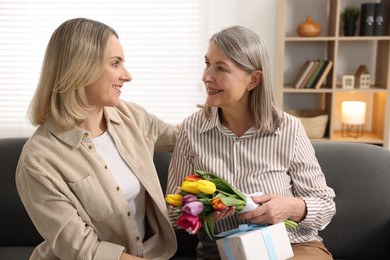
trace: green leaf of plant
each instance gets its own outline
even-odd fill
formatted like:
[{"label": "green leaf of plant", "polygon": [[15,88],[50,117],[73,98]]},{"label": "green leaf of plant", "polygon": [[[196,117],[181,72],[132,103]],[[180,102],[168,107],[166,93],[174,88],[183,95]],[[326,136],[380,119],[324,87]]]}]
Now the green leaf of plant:
[{"label": "green leaf of plant", "polygon": [[208,205],[212,205],[212,204],[209,198],[198,198],[198,201],[202,203],[203,205],[207,206]]},{"label": "green leaf of plant", "polygon": [[212,213],[205,214],[207,213],[203,212],[202,215],[203,223],[203,227],[205,232],[211,240],[213,240],[214,230],[214,224],[213,217]]},{"label": "green leaf of plant", "polygon": [[221,200],[224,205],[229,206],[244,206],[246,205],[246,201],[241,200],[243,199],[238,199],[230,197],[221,197]]},{"label": "green leaf of plant", "polygon": [[222,193],[218,193],[214,198],[219,198],[217,197],[221,198],[224,197],[228,197],[228,196]]},{"label": "green leaf of plant", "polygon": [[235,206],[235,212],[240,212],[245,206],[246,205],[242,205],[238,206]]},{"label": "green leaf of plant", "polygon": [[209,232],[208,234],[211,240],[213,240],[214,232],[214,220],[213,213],[209,213],[208,215],[207,213],[206,219],[208,220],[206,220],[208,227]]}]

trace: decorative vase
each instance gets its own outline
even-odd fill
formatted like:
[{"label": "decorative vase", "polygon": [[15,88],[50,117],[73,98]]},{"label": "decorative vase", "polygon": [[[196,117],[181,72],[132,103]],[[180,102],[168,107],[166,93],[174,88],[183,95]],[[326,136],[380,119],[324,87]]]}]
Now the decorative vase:
[{"label": "decorative vase", "polygon": [[313,20],[311,16],[308,16],[306,20],[297,27],[297,32],[299,36],[306,37],[312,37],[319,36],[321,32],[321,28],[319,24],[318,24]]}]

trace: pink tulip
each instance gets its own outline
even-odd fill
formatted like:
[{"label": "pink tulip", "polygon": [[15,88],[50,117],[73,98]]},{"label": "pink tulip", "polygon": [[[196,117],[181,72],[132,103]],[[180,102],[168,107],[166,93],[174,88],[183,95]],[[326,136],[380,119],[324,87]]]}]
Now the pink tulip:
[{"label": "pink tulip", "polygon": [[187,213],[193,216],[197,216],[203,211],[204,207],[203,203],[202,203],[198,201],[194,201],[192,202],[186,203],[182,208],[182,210],[186,213]]},{"label": "pink tulip", "polygon": [[200,217],[198,216],[193,216],[189,214],[185,213],[184,213],[177,219],[176,223],[180,228],[185,229],[188,233],[193,234],[194,234],[202,227],[202,223]]}]

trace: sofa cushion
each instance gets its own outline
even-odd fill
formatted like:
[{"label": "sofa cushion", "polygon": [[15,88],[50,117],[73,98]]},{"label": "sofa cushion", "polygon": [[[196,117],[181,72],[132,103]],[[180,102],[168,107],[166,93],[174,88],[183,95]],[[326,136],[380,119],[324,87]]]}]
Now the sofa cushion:
[{"label": "sofa cushion", "polygon": [[[26,246],[34,247],[43,240],[35,228],[30,219],[21,201],[16,188],[15,177],[16,166],[23,146],[27,139],[28,138],[9,138],[5,139],[0,139],[0,162],[2,177],[1,183],[7,185],[1,185],[0,194],[2,213],[0,216],[0,222],[2,226],[0,234],[0,247],[8,246],[12,247],[17,246],[21,247]],[[1,258],[5,260],[9,258]]]},{"label": "sofa cushion", "polygon": [[22,247],[18,246],[10,247],[6,247],[0,246],[0,259],[9,260],[25,260],[29,259],[35,247]]},{"label": "sofa cushion", "polygon": [[336,194],[335,202],[337,212],[329,225],[319,234],[324,238],[324,243],[336,259],[390,259],[390,151],[378,146],[360,143],[314,143],[317,157],[325,175],[328,185],[334,189]]}]

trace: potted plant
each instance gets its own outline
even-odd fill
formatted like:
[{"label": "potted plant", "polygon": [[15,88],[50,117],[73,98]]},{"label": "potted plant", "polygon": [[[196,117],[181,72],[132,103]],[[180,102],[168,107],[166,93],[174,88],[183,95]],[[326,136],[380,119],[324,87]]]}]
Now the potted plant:
[{"label": "potted plant", "polygon": [[341,19],[344,25],[344,35],[347,36],[355,36],[356,24],[359,13],[359,8],[353,5],[350,4],[345,6],[341,13]]}]

